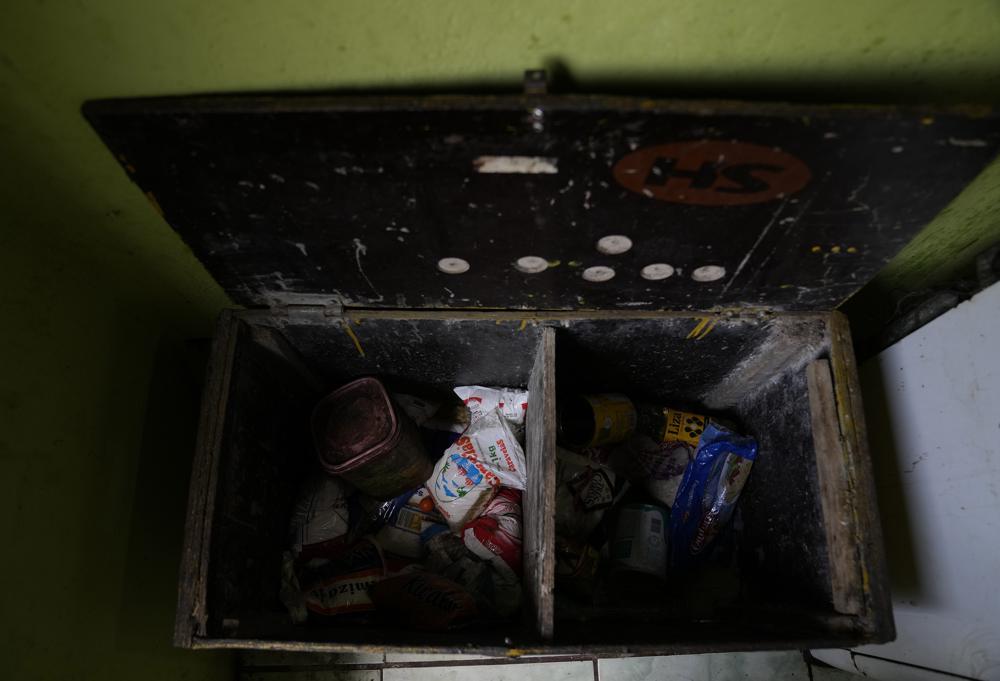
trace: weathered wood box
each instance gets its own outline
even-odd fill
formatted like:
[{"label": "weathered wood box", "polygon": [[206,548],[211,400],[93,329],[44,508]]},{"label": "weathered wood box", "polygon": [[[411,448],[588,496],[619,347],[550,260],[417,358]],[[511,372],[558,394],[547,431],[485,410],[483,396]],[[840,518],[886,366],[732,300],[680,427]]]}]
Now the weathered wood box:
[{"label": "weathered wood box", "polygon": [[[175,637],[177,646],[343,651],[400,649],[504,654],[581,651],[611,655],[844,646],[892,639],[894,630],[866,437],[848,324],[834,308],[863,284],[987,164],[1000,146],[997,119],[979,112],[677,102],[537,95],[491,97],[202,97],[89,102],[84,113],[134,180],[241,308],[221,315],[207,380],[188,511]],[[324,391],[365,373],[378,375],[396,385],[443,389],[471,383],[529,387],[524,617],[511,626],[440,633],[355,626],[320,629],[292,625],[278,598],[280,563],[294,493],[312,455],[307,415]],[[554,593],[555,408],[558,392],[617,389],[666,404],[695,404],[732,413],[760,442],[761,454],[742,497],[744,583],[737,606],[694,615],[663,605],[587,610]]]}]

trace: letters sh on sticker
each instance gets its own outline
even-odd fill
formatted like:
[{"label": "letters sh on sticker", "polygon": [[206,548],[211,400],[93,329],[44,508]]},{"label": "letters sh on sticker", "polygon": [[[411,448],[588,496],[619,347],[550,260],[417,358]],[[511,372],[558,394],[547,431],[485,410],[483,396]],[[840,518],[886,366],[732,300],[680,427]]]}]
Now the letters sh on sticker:
[{"label": "letters sh on sticker", "polygon": [[612,169],[617,182],[627,189],[651,198],[670,202],[699,205],[741,205],[759,203],[789,196],[801,190],[812,178],[809,169],[801,160],[777,148],[746,143],[714,140],[702,140],[667,144],[639,149],[621,158]]}]

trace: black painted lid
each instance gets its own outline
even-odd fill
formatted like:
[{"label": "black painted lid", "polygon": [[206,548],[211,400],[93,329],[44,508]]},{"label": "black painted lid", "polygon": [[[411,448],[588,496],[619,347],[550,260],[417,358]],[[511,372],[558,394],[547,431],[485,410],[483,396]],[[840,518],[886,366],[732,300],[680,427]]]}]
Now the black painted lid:
[{"label": "black painted lid", "polygon": [[864,284],[981,171],[1000,149],[1000,125],[992,113],[957,110],[933,113],[895,109],[656,101],[603,97],[510,96],[504,97],[346,98],[290,95],[112,100],[87,103],[84,113],[135,181],[235,301],[251,307],[305,301],[318,294],[364,307],[559,309],[703,309],[744,304],[779,309],[832,309]]}]

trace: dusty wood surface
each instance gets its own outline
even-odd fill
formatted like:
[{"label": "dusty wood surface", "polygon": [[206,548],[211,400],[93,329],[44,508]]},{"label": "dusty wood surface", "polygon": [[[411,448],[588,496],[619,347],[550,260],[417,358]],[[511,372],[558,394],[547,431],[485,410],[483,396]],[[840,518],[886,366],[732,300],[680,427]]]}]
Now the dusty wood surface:
[{"label": "dusty wood surface", "polygon": [[524,513],[525,571],[524,587],[529,595],[537,632],[545,639],[551,638],[553,631],[554,603],[553,598],[555,559],[554,549],[555,529],[555,334],[553,329],[546,329],[542,335],[529,381],[529,401],[526,429],[528,468],[528,488],[526,492]]},{"label": "dusty wood surface", "polygon": [[[197,649],[213,649],[279,651],[293,653],[324,654],[358,653],[363,654],[397,653],[401,654],[476,655],[503,658],[515,658],[534,655],[590,655],[603,658],[716,653],[853,647],[865,641],[854,631],[838,628],[831,628],[824,632],[786,629],[776,633],[765,629],[759,630],[744,627],[739,635],[695,640],[686,638],[656,643],[603,643],[597,642],[578,644],[555,643],[508,648],[494,646],[456,645],[428,647],[388,645],[359,645],[355,644],[249,639],[227,639],[195,638],[193,647]],[[592,626],[597,637],[608,631],[599,625]]]},{"label": "dusty wood surface", "polygon": [[357,376],[377,375],[400,391],[435,389],[450,398],[454,386],[478,384],[523,387],[527,385],[541,330],[541,326],[519,320],[501,324],[493,319],[459,320],[447,317],[424,319],[377,317],[331,319],[326,325],[292,323],[283,325],[279,330],[311,369],[323,378],[329,390]]},{"label": "dusty wood surface", "polygon": [[282,334],[272,327],[260,326],[253,326],[251,332],[253,340],[259,345],[268,349],[278,356],[305,381],[309,387],[319,392],[324,390],[326,386],[306,364],[301,356]]},{"label": "dusty wood surface", "polygon": [[[887,631],[877,618],[888,618],[891,637],[891,613],[871,596],[875,587],[864,581],[881,563],[863,561],[881,555],[881,545],[857,548],[867,572],[859,572],[853,587],[865,590],[861,617],[831,614],[837,621],[800,622],[779,618],[751,630],[690,622],[681,627],[611,627],[593,622],[577,630],[567,626],[554,627],[554,556],[549,551],[554,539],[554,459],[544,454],[554,450],[556,356],[554,343],[582,333],[577,327],[593,327],[585,338],[599,338],[598,331],[607,331],[610,344],[645,319],[671,319],[665,337],[663,324],[646,323],[660,330],[651,336],[662,343],[666,339],[685,357],[704,357],[708,348],[725,341],[730,355],[719,355],[719,362],[731,367],[740,359],[725,332],[730,325],[752,327],[754,317],[760,326],[775,325],[793,328],[829,319],[829,313],[765,315],[721,312],[692,315],[688,313],[543,313],[471,313],[349,310],[346,317],[365,334],[371,320],[424,320],[445,323],[447,331],[455,332],[454,318],[489,321],[489,327],[512,325],[518,336],[535,337],[526,359],[534,353],[534,363],[525,361],[525,372],[532,395],[527,427],[527,454],[531,484],[525,495],[525,569],[526,627],[505,640],[505,632],[464,632],[459,636],[433,637],[422,634],[410,638],[383,631],[342,633],[343,637],[325,637],[324,632],[286,631],[256,634],[249,623],[227,639],[209,623],[206,631],[205,590],[209,521],[224,511],[207,493],[221,484],[214,481],[222,474],[210,467],[198,478],[198,465],[204,466],[210,442],[215,438],[216,457],[225,415],[216,409],[216,431],[203,422],[194,480],[202,479],[200,489],[206,492],[205,500],[198,499],[193,486],[185,560],[190,576],[182,572],[181,606],[178,623],[177,644],[200,648],[243,648],[269,650],[382,653],[386,651],[478,654],[508,656],[531,654],[588,654],[617,657],[630,655],[675,654],[732,650],[771,650],[810,647],[841,647],[884,639]],[[868,455],[858,444],[859,404],[853,357],[845,365],[842,346],[832,352],[837,414],[844,439],[844,474],[852,486]],[[815,465],[811,419],[805,408],[809,401],[804,368],[797,364],[795,371],[782,373],[797,376],[798,397],[789,396],[784,381],[767,382],[767,393],[774,396],[774,405],[758,405],[773,414],[775,405],[791,412],[789,416],[801,422],[810,467]],[[863,542],[874,542],[870,514],[863,493],[854,493],[847,504],[856,503],[856,525],[855,536]],[[815,548],[827,543],[823,515],[819,510],[821,484],[811,493],[816,507],[814,524],[796,516],[795,525],[815,525],[816,539],[805,540],[804,533],[790,537]],[[627,372],[619,379],[627,382],[660,380],[670,363],[640,362],[642,369],[656,373],[642,378],[638,369]],[[251,325],[265,323],[271,313],[260,311],[242,311],[234,314]],[[221,390],[219,376],[210,376],[206,392],[206,406],[214,382],[217,400],[232,389]],[[312,371],[316,359],[303,352],[296,342],[290,344]],[[690,339],[690,331],[699,325],[712,331]],[[374,365],[381,354],[373,351],[363,356]],[[357,355],[352,342],[338,325],[335,330],[352,344],[346,348]],[[256,344],[275,351],[273,346],[257,337]],[[832,578],[824,574],[822,579],[812,578],[822,586]],[[422,338],[430,340],[442,332],[439,328]],[[564,383],[574,379],[572,371],[562,374]],[[843,396],[837,391],[844,386],[855,386]],[[863,621],[868,628],[863,631],[852,626]],[[841,413],[844,403],[853,411],[845,415]],[[801,484],[802,477],[794,477],[790,484]],[[220,552],[217,540],[213,547],[213,556]],[[192,535],[201,538],[201,543],[192,541]],[[568,352],[560,345],[560,357]],[[200,619],[191,619],[190,613],[197,613]],[[425,343],[418,338],[407,343]],[[751,501],[749,484],[746,501]],[[182,629],[182,615],[188,629]],[[217,349],[224,334],[220,331]],[[592,320],[606,320],[595,325]],[[220,364],[213,360],[215,371]]]},{"label": "dusty wood surface", "polygon": [[[725,319],[755,319],[761,321],[772,319],[817,320],[826,321],[830,313],[826,311],[784,311],[779,314],[760,308],[742,306],[731,308],[717,307],[712,309],[683,311],[671,310],[650,311],[640,310],[605,310],[582,308],[571,311],[549,310],[474,310],[382,309],[358,307],[344,308],[341,317],[355,321],[369,319],[388,319],[475,320],[484,320],[504,322],[519,322],[526,319],[529,323],[560,322],[564,320],[613,320],[708,319],[710,323]],[[252,323],[285,326],[292,324],[302,324],[329,325],[329,319],[320,316],[304,317],[292,320],[275,315],[271,309],[246,309],[237,311],[240,318]]]},{"label": "dusty wood surface", "polygon": [[740,545],[745,558],[742,569],[750,589],[744,592],[745,597],[767,598],[770,603],[822,612],[831,610],[829,565],[819,483],[816,471],[817,463],[813,443],[805,367],[799,370],[783,372],[756,391],[749,392],[737,412],[737,422],[759,441],[759,453],[739,500],[743,529]]},{"label": "dusty wood surface", "polygon": [[830,564],[831,591],[834,608],[839,612],[847,614],[859,614],[861,610],[861,583],[857,549],[854,537],[853,506],[845,467],[844,444],[841,437],[831,374],[828,360],[816,360],[806,367],[813,441],[815,449],[820,496]]},{"label": "dusty wood surface", "polygon": [[[386,96],[367,97],[271,95],[90,101],[83,111],[133,181],[159,204],[165,217],[236,303],[254,306],[296,302],[303,293],[336,296],[345,304],[381,307],[574,309],[582,307],[691,308],[756,303],[779,309],[832,309],[866,282],[991,161],[1000,147],[1000,131],[991,110],[968,115],[953,111],[754,103],[693,103],[606,96]],[[705,264],[725,268],[725,276],[708,282],[680,275],[653,287],[638,274],[649,263],[668,263],[686,273]],[[595,259],[594,243],[608,233],[609,225],[626,225],[635,247],[610,259]],[[482,173],[482,158],[532,158],[544,149],[546,171]],[[532,252],[563,263],[538,275],[512,267],[529,241]],[[574,263],[612,265],[620,274],[602,284],[585,281]],[[457,279],[435,267],[441,257],[471,257],[471,269]],[[975,144],[949,144],[950,139],[975,140]]]},{"label": "dusty wood surface", "polygon": [[831,316],[831,363],[840,429],[846,447],[848,480],[852,493],[856,538],[861,563],[864,606],[860,620],[871,642],[883,642],[895,639],[895,632],[886,559],[862,404],[860,387],[848,320],[842,313],[834,312]]},{"label": "dusty wood surface", "polygon": [[220,315],[208,365],[206,381],[202,398],[198,436],[193,462],[183,546],[179,574],[178,603],[175,622],[174,645],[191,648],[194,636],[206,634],[206,609],[209,550],[218,466],[226,412],[226,400],[229,390],[239,322],[234,311],[226,310]]}]

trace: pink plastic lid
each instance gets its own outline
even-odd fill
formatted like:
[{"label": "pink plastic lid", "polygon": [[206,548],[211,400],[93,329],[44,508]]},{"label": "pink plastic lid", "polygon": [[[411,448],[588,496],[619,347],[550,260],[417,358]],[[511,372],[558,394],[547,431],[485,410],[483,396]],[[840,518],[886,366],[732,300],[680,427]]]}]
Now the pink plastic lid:
[{"label": "pink plastic lid", "polygon": [[341,387],[322,400],[313,411],[312,428],[315,445],[321,462],[330,473],[337,473],[352,469],[379,455],[392,446],[398,434],[399,426],[394,407],[386,390],[378,379],[366,377],[351,382]]}]

